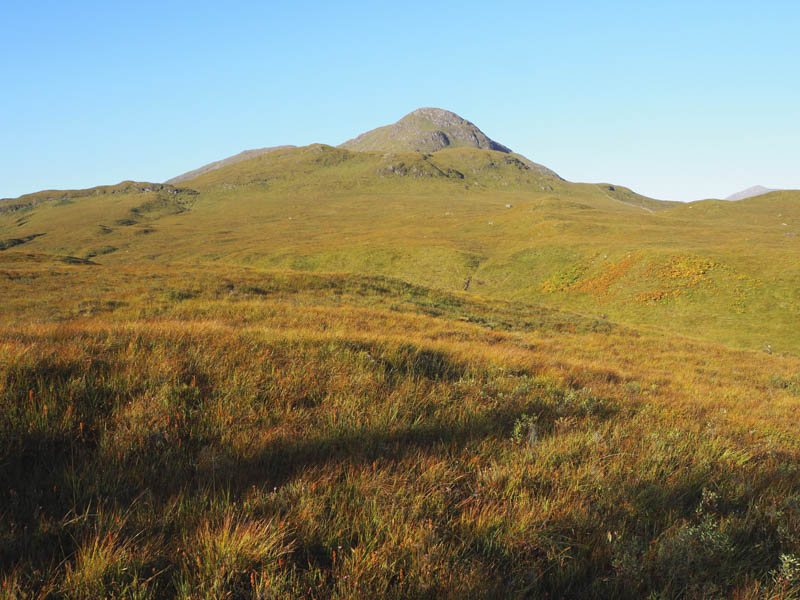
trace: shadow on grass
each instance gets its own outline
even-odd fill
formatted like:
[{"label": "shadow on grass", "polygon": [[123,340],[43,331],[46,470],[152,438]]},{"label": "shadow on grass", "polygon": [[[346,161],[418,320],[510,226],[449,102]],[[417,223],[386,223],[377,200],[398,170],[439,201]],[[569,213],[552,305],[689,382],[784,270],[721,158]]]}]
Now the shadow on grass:
[{"label": "shadow on grass", "polygon": [[309,468],[335,464],[363,464],[377,461],[398,461],[407,456],[422,453],[445,455],[461,452],[465,445],[488,438],[508,438],[514,423],[525,411],[518,409],[498,409],[467,417],[463,422],[422,423],[404,428],[371,429],[367,428],[342,428],[330,433],[299,438],[282,437],[276,440],[256,456],[244,461],[236,461],[234,469],[226,470],[200,467],[196,473],[201,480],[208,480],[213,476],[236,489],[245,489],[253,485],[279,486]]}]

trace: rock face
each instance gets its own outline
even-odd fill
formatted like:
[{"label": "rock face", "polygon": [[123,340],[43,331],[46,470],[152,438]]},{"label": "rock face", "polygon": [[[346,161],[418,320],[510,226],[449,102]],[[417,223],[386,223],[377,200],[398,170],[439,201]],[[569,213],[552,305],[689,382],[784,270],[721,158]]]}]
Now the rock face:
[{"label": "rock face", "polygon": [[487,136],[475,125],[452,112],[437,108],[420,108],[410,113],[394,124],[374,129],[344,143],[340,147],[356,151],[413,152],[432,153],[449,147],[471,147],[510,153],[511,149],[494,141]]},{"label": "rock face", "polygon": [[759,185],[751,187],[727,197],[725,200],[733,201],[740,200],[753,197],[762,195],[771,192],[778,190],[767,188]]}]

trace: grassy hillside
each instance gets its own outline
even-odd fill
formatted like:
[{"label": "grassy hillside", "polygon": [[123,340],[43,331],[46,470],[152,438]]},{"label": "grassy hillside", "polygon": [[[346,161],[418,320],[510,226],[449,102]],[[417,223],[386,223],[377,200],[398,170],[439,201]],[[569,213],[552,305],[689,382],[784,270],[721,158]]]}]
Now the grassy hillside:
[{"label": "grassy hillside", "polygon": [[[469,290],[448,292],[378,276],[276,272],[211,263],[98,262],[125,249],[82,261],[24,250],[46,236],[0,253],[0,492],[0,595],[9,598],[492,598],[531,597],[796,598],[800,592],[800,431],[795,417],[800,399],[800,358],[726,348],[655,331],[631,329],[601,318],[483,297]],[[196,210],[222,220],[202,191],[189,212],[141,219],[155,229],[186,226]],[[119,212],[142,204],[137,191],[112,206]],[[464,215],[487,209],[465,196]],[[163,239],[151,251],[178,253]],[[52,208],[77,211],[83,201]],[[141,253],[132,234],[127,250]]]},{"label": "grassy hillside", "polygon": [[513,154],[473,148],[450,148],[430,154],[357,152],[321,145],[279,150],[213,170],[175,186],[127,183],[93,190],[34,194],[0,204],[0,247],[88,259],[106,265],[183,261],[294,270],[388,276],[443,290],[466,290],[470,295],[549,305],[602,316],[626,323],[656,327],[747,348],[799,352],[800,265],[800,192],[776,192],[740,202],[704,201],[685,205],[654,200],[612,184],[575,184],[538,172]]},{"label": "grassy hillside", "polygon": [[207,172],[264,154],[278,150],[296,147],[289,145],[279,146],[256,149],[246,150],[235,155],[218,161],[215,161],[172,178],[164,183],[171,184],[176,184],[199,176]]}]

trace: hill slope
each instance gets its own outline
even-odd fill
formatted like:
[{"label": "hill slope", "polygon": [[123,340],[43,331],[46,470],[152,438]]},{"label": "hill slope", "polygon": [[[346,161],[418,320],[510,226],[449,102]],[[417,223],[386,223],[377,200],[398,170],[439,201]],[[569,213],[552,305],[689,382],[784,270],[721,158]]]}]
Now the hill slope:
[{"label": "hill slope", "polygon": [[[129,182],[83,190],[40,192],[0,203],[0,598],[276,598],[721,598],[790,600],[800,594],[800,338],[800,191],[781,191],[733,203],[715,200],[683,204],[652,200],[615,184],[570,184],[508,152],[464,146],[428,152],[363,152],[316,144],[270,151],[201,172],[177,185]],[[744,346],[739,351],[698,337]]]},{"label": "hill slope", "polygon": [[800,351],[796,332],[800,323],[800,260],[800,194],[781,191],[741,202],[708,201],[685,204],[656,201],[614,184],[575,184],[534,168],[510,152],[469,147],[450,147],[433,152],[363,152],[317,144],[299,148],[283,148],[207,171],[176,185],[129,183],[83,191],[39,193],[0,203],[0,248],[48,254],[107,265],[184,262],[238,264],[262,269],[336,272],[393,277],[434,288],[605,315],[617,321],[672,330],[750,348],[772,347],[776,351]]},{"label": "hill slope", "polygon": [[222,160],[216,161],[187,172],[172,178],[165,182],[167,184],[174,184],[194,178],[207,172],[213,170],[237,163],[241,161],[246,160],[271,152],[288,148],[293,148],[296,146],[288,145],[284,145],[257,149],[246,150],[240,153]]},{"label": "hill slope", "polygon": [[4,311],[0,311],[0,511],[0,594],[9,598],[362,598],[792,598],[794,556],[800,556],[798,406],[800,360],[636,331],[579,315],[423,288],[384,278],[276,273],[219,265],[65,265],[15,251],[0,252]]}]

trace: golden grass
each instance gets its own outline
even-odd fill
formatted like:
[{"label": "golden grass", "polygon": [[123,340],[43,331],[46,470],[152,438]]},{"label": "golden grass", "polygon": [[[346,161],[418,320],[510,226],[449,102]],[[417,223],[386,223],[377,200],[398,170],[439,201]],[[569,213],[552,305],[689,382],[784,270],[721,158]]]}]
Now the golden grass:
[{"label": "golden grass", "polygon": [[795,417],[800,401],[792,382],[800,369],[798,357],[742,350],[535,307],[443,294],[382,279],[151,267],[104,269],[28,265],[29,280],[13,280],[0,326],[0,456],[1,589],[6,597],[270,598],[377,597],[684,597],[797,598],[800,527],[800,428]]}]

